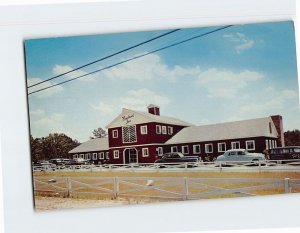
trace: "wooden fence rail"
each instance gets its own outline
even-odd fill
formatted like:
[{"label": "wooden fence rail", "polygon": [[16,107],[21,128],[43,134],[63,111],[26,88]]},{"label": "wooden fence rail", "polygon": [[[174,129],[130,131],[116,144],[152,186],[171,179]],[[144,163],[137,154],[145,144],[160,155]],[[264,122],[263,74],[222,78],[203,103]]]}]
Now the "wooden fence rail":
[{"label": "wooden fence rail", "polygon": [[244,178],[204,178],[172,177],[40,177],[38,178],[34,177],[34,190],[35,194],[48,193],[46,194],[64,195],[68,197],[84,195],[101,196],[111,198],[125,197],[134,198],[169,199],[185,200],[192,199],[198,199],[219,197],[250,196],[265,194],[272,194],[283,193],[300,192],[300,179],[292,179],[288,178],[282,179],[262,179],[258,178],[254,179]]}]

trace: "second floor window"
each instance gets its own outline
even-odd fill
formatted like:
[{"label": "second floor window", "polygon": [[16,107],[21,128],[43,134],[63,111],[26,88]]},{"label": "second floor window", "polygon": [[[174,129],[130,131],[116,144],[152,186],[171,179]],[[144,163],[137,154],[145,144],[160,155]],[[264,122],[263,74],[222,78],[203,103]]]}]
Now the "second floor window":
[{"label": "second floor window", "polygon": [[112,132],[113,138],[118,138],[118,130],[113,130]]},{"label": "second floor window", "polygon": [[142,125],[144,126],[141,126],[140,130],[142,135],[147,134],[147,125]]},{"label": "second floor window", "polygon": [[136,131],[136,127],[135,125],[133,126],[127,126],[122,128],[123,139],[123,143],[127,143],[136,142],[137,140]]}]

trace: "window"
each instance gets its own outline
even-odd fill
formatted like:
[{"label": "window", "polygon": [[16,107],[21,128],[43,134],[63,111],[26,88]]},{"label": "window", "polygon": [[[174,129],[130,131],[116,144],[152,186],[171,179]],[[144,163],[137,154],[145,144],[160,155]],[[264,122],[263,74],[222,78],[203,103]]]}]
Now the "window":
[{"label": "window", "polygon": [[97,160],[97,153],[93,153],[93,160]]},{"label": "window", "polygon": [[205,152],[208,153],[212,153],[213,151],[213,145],[211,144],[205,144]]},{"label": "window", "polygon": [[136,126],[134,125],[135,126],[130,126],[122,127],[123,137],[123,143],[127,143],[136,142],[137,139],[136,134]]},{"label": "window", "polygon": [[240,142],[238,141],[234,142],[231,142],[231,149],[240,149]]},{"label": "window", "polygon": [[109,152],[106,152],[106,159],[109,159]]},{"label": "window", "polygon": [[177,147],[178,146],[172,146],[171,148],[171,152],[178,152]]},{"label": "window", "polygon": [[161,147],[159,147],[155,150],[157,150],[158,155],[162,155],[163,153],[163,148]]},{"label": "window", "polygon": [[112,133],[112,137],[114,138],[118,138],[118,130],[113,130]]},{"label": "window", "polygon": [[168,134],[171,135],[173,134],[173,127],[169,126],[168,127]]},{"label": "window", "polygon": [[156,132],[157,134],[161,134],[161,125],[156,125]]},{"label": "window", "polygon": [[265,141],[265,145],[266,149],[269,149],[268,142],[267,138]]},{"label": "window", "polygon": [[272,149],[272,145],[271,140],[268,140],[269,148]]},{"label": "window", "polygon": [[167,134],[167,127],[166,126],[162,126],[162,134]]},{"label": "window", "polygon": [[85,159],[91,159],[91,155],[92,154],[89,153],[85,154]]},{"label": "window", "polygon": [[78,154],[74,154],[73,157],[75,159],[79,158],[78,157]]},{"label": "window", "polygon": [[188,154],[189,152],[189,150],[188,145],[184,145],[186,146],[182,146],[182,153],[184,154]]},{"label": "window", "polygon": [[114,150],[113,153],[114,159],[118,159],[119,157],[119,151],[118,150]]},{"label": "window", "polygon": [[226,143],[218,143],[218,152],[225,152],[226,150]]},{"label": "window", "polygon": [[140,130],[142,135],[147,134],[147,125],[143,125],[145,126],[141,126]]},{"label": "window", "polygon": [[99,155],[99,159],[104,159],[104,152],[100,152]]},{"label": "window", "polygon": [[271,135],[272,133],[272,126],[270,121],[269,123],[269,129]]},{"label": "window", "polygon": [[246,141],[246,150],[255,150],[255,141],[253,140],[248,140],[250,141]]},{"label": "window", "polygon": [[149,152],[148,148],[142,148],[142,156],[144,157],[148,157],[149,156]]},{"label": "window", "polygon": [[275,149],[277,146],[277,141],[275,139],[274,144]]},{"label": "window", "polygon": [[201,150],[200,152],[200,145],[199,144],[197,145],[193,145],[193,153],[196,154],[200,154]]},{"label": "window", "polygon": [[80,158],[84,159],[84,154],[80,154],[79,157]]}]

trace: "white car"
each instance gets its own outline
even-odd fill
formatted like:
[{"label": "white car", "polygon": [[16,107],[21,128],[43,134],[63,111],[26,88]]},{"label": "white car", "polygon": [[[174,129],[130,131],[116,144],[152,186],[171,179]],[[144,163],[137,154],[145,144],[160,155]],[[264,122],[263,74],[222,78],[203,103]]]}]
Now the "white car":
[{"label": "white car", "polygon": [[232,149],[225,152],[225,153],[217,157],[218,158],[214,161],[217,162],[244,162],[261,161],[265,161],[265,155],[261,153],[251,153],[244,149]]}]

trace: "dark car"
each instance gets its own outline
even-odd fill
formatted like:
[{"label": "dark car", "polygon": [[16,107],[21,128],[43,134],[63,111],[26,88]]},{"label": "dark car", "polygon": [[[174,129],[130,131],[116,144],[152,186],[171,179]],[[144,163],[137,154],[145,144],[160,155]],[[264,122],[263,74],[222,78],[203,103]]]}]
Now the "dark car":
[{"label": "dark car", "polygon": [[300,146],[289,146],[285,147],[280,147],[269,149],[268,154],[269,159],[272,160],[300,160]]},{"label": "dark car", "polygon": [[179,152],[170,152],[172,153],[167,153],[162,155],[160,158],[155,161],[155,163],[163,163],[172,164],[189,163],[194,163],[199,161],[199,157],[197,156],[186,156]]}]

